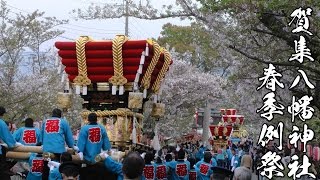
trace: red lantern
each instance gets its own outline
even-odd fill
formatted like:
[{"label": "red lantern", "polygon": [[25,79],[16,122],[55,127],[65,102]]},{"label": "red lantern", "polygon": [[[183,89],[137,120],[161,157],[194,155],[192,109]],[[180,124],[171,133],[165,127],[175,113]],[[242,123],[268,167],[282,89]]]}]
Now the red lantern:
[{"label": "red lantern", "polygon": [[298,141],[297,146],[298,146],[298,150],[301,152],[302,151],[304,151],[304,143],[303,143],[300,141]]},{"label": "red lantern", "polygon": [[313,157],[312,155],[313,159],[313,160],[318,161],[320,160],[320,148],[318,147],[313,147]]},{"label": "red lantern", "polygon": [[236,115],[236,109],[227,109],[227,115]]},{"label": "red lantern", "polygon": [[306,146],[307,150],[307,155],[309,158],[312,157],[313,151],[313,149],[311,145],[308,145]]}]

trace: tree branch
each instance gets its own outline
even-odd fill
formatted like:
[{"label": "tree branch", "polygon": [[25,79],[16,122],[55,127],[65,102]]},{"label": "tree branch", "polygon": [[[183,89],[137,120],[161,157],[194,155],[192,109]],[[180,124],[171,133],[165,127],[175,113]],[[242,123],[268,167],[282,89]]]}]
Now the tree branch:
[{"label": "tree branch", "polygon": [[265,64],[271,64],[269,63],[279,66],[296,67],[300,67],[298,68],[308,70],[317,74],[320,75],[320,70],[315,69],[307,66],[305,66],[299,63],[291,62],[280,62],[266,61],[259,58],[251,55],[239,49],[232,45],[229,45],[228,47],[243,55],[248,58],[259,62]]}]

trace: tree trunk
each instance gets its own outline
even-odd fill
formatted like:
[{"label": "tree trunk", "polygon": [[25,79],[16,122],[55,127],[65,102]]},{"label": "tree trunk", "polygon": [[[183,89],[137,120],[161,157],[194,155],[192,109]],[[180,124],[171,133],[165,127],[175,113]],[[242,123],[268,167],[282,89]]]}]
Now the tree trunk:
[{"label": "tree trunk", "polygon": [[209,124],[211,112],[211,108],[209,103],[207,101],[206,106],[204,112],[203,127],[202,141],[205,148],[206,147],[208,146],[209,132]]}]

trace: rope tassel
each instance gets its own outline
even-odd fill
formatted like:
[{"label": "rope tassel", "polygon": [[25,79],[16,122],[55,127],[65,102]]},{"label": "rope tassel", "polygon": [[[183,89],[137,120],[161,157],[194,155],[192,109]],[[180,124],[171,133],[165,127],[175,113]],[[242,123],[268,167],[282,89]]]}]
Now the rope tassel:
[{"label": "rope tassel", "polygon": [[80,85],[76,85],[76,94],[79,95],[80,93]]},{"label": "rope tassel", "polygon": [[117,90],[117,86],[113,85],[112,88],[112,95],[116,95]]},{"label": "rope tassel", "polygon": [[124,86],[122,84],[119,88],[119,95],[123,95],[124,93]]},{"label": "rope tassel", "polygon": [[87,95],[87,86],[83,86],[82,89],[82,93],[83,95]]},{"label": "rope tassel", "polygon": [[136,120],[137,122],[136,117],[134,114],[133,119],[133,123],[132,138],[132,143],[135,144],[137,143],[136,126]]},{"label": "rope tassel", "polygon": [[154,150],[160,150],[161,147],[160,146],[159,138],[158,137],[158,125],[157,123],[154,131],[155,135],[153,139],[153,146]]},{"label": "rope tassel", "polygon": [[147,98],[147,89],[144,89],[143,92],[143,98]]}]

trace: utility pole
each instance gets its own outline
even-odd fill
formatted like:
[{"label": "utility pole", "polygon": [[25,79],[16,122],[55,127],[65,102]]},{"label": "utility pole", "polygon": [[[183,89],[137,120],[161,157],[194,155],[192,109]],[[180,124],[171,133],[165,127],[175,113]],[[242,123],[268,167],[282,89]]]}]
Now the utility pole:
[{"label": "utility pole", "polygon": [[125,2],[125,36],[127,36],[128,38],[129,34],[129,27],[128,29],[129,21],[129,5],[128,0],[124,0]]},{"label": "utility pole", "polygon": [[203,144],[204,147],[208,147],[209,131],[209,125],[211,114],[211,108],[208,100],[206,100],[206,106],[204,111],[203,128],[202,140]]}]

